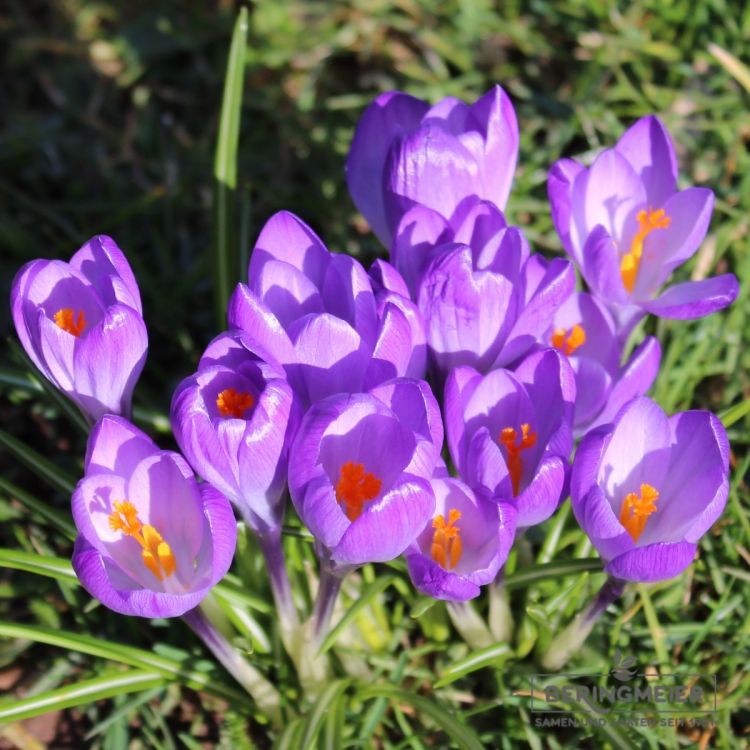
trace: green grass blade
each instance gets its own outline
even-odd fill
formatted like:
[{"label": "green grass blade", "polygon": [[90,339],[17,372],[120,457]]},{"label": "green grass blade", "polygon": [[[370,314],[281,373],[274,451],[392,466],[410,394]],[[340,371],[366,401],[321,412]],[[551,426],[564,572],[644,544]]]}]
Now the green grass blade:
[{"label": "green grass blade", "polygon": [[305,727],[301,745],[304,748],[313,747],[321,729],[325,718],[331,708],[341,697],[351,683],[351,679],[345,679],[341,680],[335,680],[328,685],[323,691],[315,703],[305,720]]},{"label": "green grass blade", "polygon": [[237,707],[247,706],[250,702],[246,693],[228,687],[216,679],[216,675],[192,669],[188,658],[183,662],[146,650],[94,637],[89,635],[65,632],[37,626],[6,622],[0,622],[0,637],[25,639],[121,663],[136,668],[154,671],[164,678],[180,681],[192,689],[203,690],[230,701]]},{"label": "green grass blade", "polygon": [[733,425],[749,413],[750,413],[750,399],[747,399],[725,410],[718,415],[725,428],[728,428]]},{"label": "green grass blade", "polygon": [[12,549],[0,549],[0,568],[9,568],[28,572],[75,584],[79,583],[69,560],[62,558],[34,554]]},{"label": "green grass blade", "polygon": [[382,696],[388,698],[393,703],[406,704],[428,717],[453,739],[456,744],[463,750],[483,750],[483,745],[474,731],[462,723],[444,706],[425,697],[387,685],[374,685],[365,688],[358,693],[358,697],[363,700]]},{"label": "green grass blade", "polygon": [[512,648],[506,643],[498,643],[472,652],[466,657],[455,662],[447,669],[442,674],[434,686],[437,689],[448,685],[466,675],[488,666],[502,666],[514,653]]},{"label": "green grass blade", "polygon": [[227,304],[232,290],[238,279],[239,268],[235,226],[236,222],[235,197],[237,182],[237,159],[245,66],[248,25],[248,13],[246,8],[242,8],[235,24],[227,65],[214,166],[215,195],[214,214],[214,251],[215,315],[220,329],[224,329]]},{"label": "green grass blade", "polygon": [[75,487],[75,481],[65,473],[60,470],[56,465],[5,431],[0,429],[0,446],[4,448],[32,470],[40,478],[66,495],[71,495]]},{"label": "green grass blade", "polygon": [[708,50],[712,55],[733,78],[750,94],[750,68],[734,55],[716,44],[710,43],[708,46]]},{"label": "green grass blade", "polygon": [[505,585],[508,590],[523,588],[546,579],[555,579],[565,576],[578,574],[587,571],[601,571],[603,566],[602,559],[598,558],[583,558],[549,563],[519,570],[505,578]]},{"label": "green grass blade", "polygon": [[335,643],[339,635],[357,616],[370,602],[371,600],[383,591],[397,579],[397,575],[387,574],[379,577],[365,588],[355,602],[354,601],[347,611],[341,619],[330,631],[323,642],[319,650],[319,655],[327,652]]},{"label": "green grass blade", "polygon": [[27,698],[0,706],[0,722],[16,721],[88,703],[122,694],[149,690],[165,685],[165,677],[155,672],[130,670],[80,682]]},{"label": "green grass blade", "polygon": [[72,540],[76,538],[77,533],[74,525],[67,515],[57,510],[0,476],[0,489],[10,497],[19,501],[30,511],[54,527],[65,536]]}]

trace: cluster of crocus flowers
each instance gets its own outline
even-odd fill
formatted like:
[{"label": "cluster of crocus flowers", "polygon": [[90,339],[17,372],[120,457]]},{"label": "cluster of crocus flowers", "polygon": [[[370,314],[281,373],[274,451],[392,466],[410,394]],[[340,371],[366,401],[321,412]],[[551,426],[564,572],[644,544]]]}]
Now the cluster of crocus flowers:
[{"label": "cluster of crocus flowers", "polygon": [[[152,617],[185,615],[231,669],[238,667],[195,609],[231,564],[236,534],[233,504],[265,554],[287,648],[301,629],[280,545],[287,493],[314,540],[322,568],[312,638],[320,643],[342,575],[356,566],[405,556],[409,575],[420,593],[457,604],[479,596],[480,587],[499,579],[517,532],[548,520],[571,491],[574,515],[599,552],[611,578],[594,609],[599,614],[627,581],[655,581],[678,575],[695,556],[698,541],[722,511],[728,492],[728,444],[721,423],[709,412],[689,411],[669,418],[645,395],[658,374],[661,352],[656,338],[646,337],[624,358],[633,325],[646,313],[675,318],[697,317],[723,308],[738,294],[732,274],[662,289],[672,271],[696,251],[707,231],[714,197],[706,188],[676,189],[676,160],[670,137],[656,117],[640,120],[588,168],[570,159],[554,164],[548,181],[553,220],[569,259],[544,259],[503,216],[517,158],[518,126],[508,96],[497,86],[470,106],[449,97],[433,107],[398,91],[382,95],[363,113],[346,165],[353,199],[389,251],[390,262],[377,259],[367,271],[355,258],[329,251],[313,230],[295,215],[280,211],[264,225],[251,254],[247,282],[238,284],[227,309],[228,328],[209,344],[195,372],[180,382],[171,402],[171,424],[182,455],[162,450],[125,419],[146,354],[146,333],[136,281],[122,253],[110,238],[94,237],[67,262],[34,260],[19,272],[12,291],[12,314],[21,343],[45,377],[72,398],[96,426],[90,436],[83,477],[72,499],[78,531],[73,566],[87,590],[116,612]],[[444,426],[454,477],[442,460]],[[576,293],[576,267],[589,289]]]}]

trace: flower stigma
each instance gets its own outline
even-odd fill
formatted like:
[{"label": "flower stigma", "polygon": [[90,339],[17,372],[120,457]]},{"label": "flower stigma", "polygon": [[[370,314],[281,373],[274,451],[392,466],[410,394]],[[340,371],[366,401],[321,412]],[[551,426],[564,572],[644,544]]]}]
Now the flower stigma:
[{"label": "flower stigma", "polygon": [[632,492],[626,495],[622,506],[619,520],[635,542],[644,531],[648,517],[657,510],[656,503],[659,497],[659,492],[649,484],[640,484],[640,496]]},{"label": "flower stigma", "polygon": [[70,308],[62,308],[54,314],[53,318],[56,325],[60,328],[76,337],[80,337],[87,323],[83,310],[79,310],[77,318],[75,317],[74,310]]},{"label": "flower stigma", "polygon": [[571,329],[567,330],[561,327],[554,330],[551,339],[552,346],[568,356],[572,355],[576,350],[586,342],[586,333],[582,326],[575,324]]},{"label": "flower stigma", "polygon": [[442,513],[433,519],[433,535],[431,547],[431,557],[438,565],[447,570],[454,569],[460,560],[462,552],[462,544],[459,527],[454,524],[461,518],[461,512],[456,509],[450,509],[447,523]]},{"label": "flower stigma", "polygon": [[666,215],[664,209],[653,210],[649,208],[638,211],[637,218],[639,228],[631,243],[629,252],[622,257],[620,267],[621,276],[624,286],[629,293],[633,291],[643,252],[643,244],[647,236],[656,229],[669,228],[672,219]]},{"label": "flower stigma", "polygon": [[374,499],[380,492],[382,480],[370,472],[366,472],[363,464],[348,461],[341,468],[340,478],[336,486],[336,498],[350,521],[355,521],[363,511],[364,503]]},{"label": "flower stigma", "polygon": [[514,497],[518,495],[519,491],[522,473],[522,467],[521,454],[523,450],[533,447],[536,444],[537,436],[536,432],[530,432],[530,426],[527,422],[521,425],[521,436],[520,441],[516,443],[517,435],[517,431],[511,427],[504,428],[501,433],[499,442],[506,448],[507,454],[506,462],[511,480]]},{"label": "flower stigma", "polygon": [[115,531],[122,531],[123,535],[133,537],[142,548],[142,560],[144,564],[153,574],[160,581],[174,573],[176,568],[175,558],[169,545],[152,525],[142,525],[137,515],[137,509],[128,501],[116,501],[112,504],[115,509],[109,516],[110,528]]},{"label": "flower stigma", "polygon": [[220,392],[217,397],[216,403],[220,413],[223,417],[243,418],[246,411],[252,407],[254,403],[254,399],[252,395],[246,392],[238,391],[235,388],[231,387]]}]

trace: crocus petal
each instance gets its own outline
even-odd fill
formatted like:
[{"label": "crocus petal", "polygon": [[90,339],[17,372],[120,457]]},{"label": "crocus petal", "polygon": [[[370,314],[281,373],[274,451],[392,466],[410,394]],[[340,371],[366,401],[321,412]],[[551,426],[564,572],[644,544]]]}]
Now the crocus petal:
[{"label": "crocus petal", "polygon": [[[412,339],[412,328],[404,313],[394,304],[387,304],[380,322],[380,329],[364,384],[368,389],[377,384],[406,373],[409,368],[414,350]],[[421,349],[422,362],[426,361],[426,348],[423,342]]]},{"label": "crocus petal", "polygon": [[428,481],[405,473],[403,480],[382,497],[369,504],[359,518],[350,525],[332,552],[332,559],[340,563],[361,564],[368,562],[385,562],[397,558],[412,543],[431,517],[435,506],[435,499]]},{"label": "crocus petal", "polygon": [[599,226],[592,231],[583,249],[583,259],[582,274],[594,294],[600,299],[606,301],[608,305],[625,303],[628,296],[622,280],[620,268],[620,261],[617,248],[611,236],[603,227]]},{"label": "crocus petal", "polygon": [[633,292],[634,299],[649,299],[667,279],[671,271],[689,259],[697,250],[703,241],[709,226],[714,202],[713,192],[707,189],[693,187],[671,195],[664,204],[663,208],[670,221],[668,226],[653,232],[644,240],[643,255]]},{"label": "crocus petal", "polygon": [[444,399],[445,423],[447,442],[453,462],[456,466],[463,451],[466,424],[464,417],[464,407],[482,380],[480,373],[471,367],[459,367],[452,370],[446,379]]},{"label": "crocus petal", "polygon": [[640,178],[644,185],[649,203],[654,206],[659,206],[675,191],[678,170],[676,156],[671,138],[667,130],[658,117],[652,115],[640,119],[623,134],[616,145],[617,152],[626,158]]},{"label": "crocus petal", "polygon": [[82,337],[75,339],[74,376],[76,399],[94,419],[105,413],[123,414],[129,412],[135,385],[145,364],[148,345],[146,327],[142,318],[133,308],[118,304],[107,308],[103,318]]},{"label": "crocus petal", "polygon": [[264,225],[251,255],[248,276],[252,285],[261,272],[262,267],[270,260],[281,261],[294,267],[302,274],[311,280],[316,287],[320,287],[330,256],[325,246],[312,229],[296,215],[286,211],[280,211],[272,216]]},{"label": "crocus petal", "polygon": [[517,118],[511,100],[500,86],[496,85],[470,107],[483,129],[485,157],[482,170],[484,191],[483,195],[502,210],[506,205],[513,180],[517,159],[519,138]]},{"label": "crocus petal", "polygon": [[130,475],[138,463],[147,456],[158,450],[156,445],[151,438],[127,420],[118,416],[106,414],[96,423],[89,436],[84,464],[85,473],[111,472],[123,476]]},{"label": "crocus petal", "polygon": [[454,223],[455,219],[451,222],[455,228],[453,240],[454,242],[468,245],[473,248],[482,248],[504,229],[507,227],[505,217],[495,204],[488,201],[477,201],[462,217],[457,227]]},{"label": "crocus petal", "polygon": [[126,258],[113,239],[105,235],[97,235],[85,243],[71,258],[70,266],[81,272],[99,292],[105,305],[123,303],[142,313],[140,294],[135,277]]},{"label": "crocus petal", "polygon": [[229,326],[240,329],[244,334],[243,341],[247,347],[265,361],[284,365],[294,361],[295,357],[293,346],[286,332],[278,319],[262,301],[245,284],[238,284],[229,301],[227,313]]},{"label": "crocus petal", "polygon": [[615,558],[606,566],[605,571],[613,577],[634,582],[654,582],[670,579],[682,573],[691,563],[695,555],[697,548],[696,544],[686,542],[676,543],[659,543],[633,549]]},{"label": "crocus petal", "polygon": [[386,184],[385,208],[387,217],[392,227],[396,227],[403,214],[416,204],[422,204],[447,217],[451,216],[463,199],[477,193],[477,186],[480,179],[480,169],[475,157],[458,139],[436,125],[425,124],[413,133],[395,142],[390,152],[385,168]]},{"label": "crocus petal", "polygon": [[[548,327],[555,312],[572,293],[575,286],[575,270],[569,261],[559,258],[550,260],[543,277],[532,297],[523,308],[515,322],[506,342],[494,363],[494,367],[509,365],[530,350],[536,343],[539,337]],[[532,268],[535,264],[526,263]]]},{"label": "crocus petal", "polygon": [[410,290],[415,293],[417,280],[434,250],[449,240],[450,232],[447,220],[433,209],[417,204],[405,213],[398,225],[390,251],[392,261],[403,276]]},{"label": "crocus petal", "polygon": [[734,274],[725,274],[700,281],[686,282],[670,287],[654,300],[639,303],[644,310],[660,317],[675,319],[693,319],[703,317],[725,308],[735,300],[739,292],[739,284]]},{"label": "crocus petal", "polygon": [[395,266],[382,259],[376,259],[372,264],[369,271],[369,275],[372,281],[373,289],[376,293],[383,292],[391,292],[408,299],[410,295],[409,289],[404,279]]},{"label": "crocus petal", "polygon": [[253,280],[254,290],[285,328],[298,318],[310,313],[324,313],[323,300],[317,288],[309,278],[290,264],[274,260],[268,260],[262,266]]},{"label": "crocus petal", "polygon": [[368,354],[359,335],[346,321],[329,314],[307,316],[295,322],[290,332],[295,348],[295,363],[287,368],[293,386],[297,392],[304,395],[310,404],[332,394],[361,390],[368,361]]},{"label": "crocus petal", "polygon": [[357,208],[365,217],[377,236],[387,248],[391,243],[391,228],[386,220],[382,189],[384,168],[388,151],[394,139],[416,128],[429,108],[425,102],[400,92],[393,91],[379,95],[366,109],[358,123],[346,163],[346,174],[350,193]]},{"label": "crocus petal", "polygon": [[550,170],[547,183],[547,189],[554,226],[566,251],[574,260],[578,266],[582,266],[581,248],[571,242],[571,195],[574,182],[576,178],[584,169],[583,165],[572,159],[562,159],[555,163]]},{"label": "crocus petal", "polygon": [[446,570],[429,558],[422,554],[417,553],[406,556],[409,575],[416,588],[422,593],[434,599],[453,601],[467,601],[477,597],[481,592],[480,587],[469,579]]},{"label": "crocus petal", "polygon": [[562,459],[556,456],[552,456],[542,460],[535,473],[533,480],[519,495],[515,500],[518,513],[517,524],[519,528],[525,528],[542,522],[551,516],[557,508],[560,502],[565,480],[566,467]]},{"label": "crocus petal", "polygon": [[632,399],[644,395],[648,391],[658,375],[661,358],[661,350],[658,340],[653,337],[647,337],[635,350],[615,381],[609,393],[607,401],[603,408],[596,416],[594,420],[587,424],[586,430],[611,422],[623,406]]}]

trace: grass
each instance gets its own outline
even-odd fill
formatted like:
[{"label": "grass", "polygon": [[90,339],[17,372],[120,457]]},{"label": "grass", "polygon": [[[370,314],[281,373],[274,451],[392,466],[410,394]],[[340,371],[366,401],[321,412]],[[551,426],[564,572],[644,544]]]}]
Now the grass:
[{"label": "grass", "polygon": [[[732,309],[701,321],[648,321],[642,331],[658,334],[665,354],[653,395],[668,411],[705,407],[722,414],[750,399],[750,148],[748,73],[741,60],[750,40],[750,6],[723,0],[637,0],[623,5],[603,0],[446,0],[387,0],[258,2],[250,9],[236,175],[218,172],[214,161],[225,73],[236,9],[231,2],[204,3],[8,0],[0,11],[0,53],[4,78],[0,132],[0,287],[5,298],[17,267],[35,257],[68,257],[91,234],[109,232],[125,250],[139,279],[152,347],[136,398],[136,418],[167,447],[172,445],[165,419],[173,386],[196,366],[201,350],[216,332],[213,298],[217,230],[224,226],[237,280],[258,227],[277,209],[292,209],[319,231],[330,247],[369,260],[382,252],[348,199],[342,168],[354,124],[364,105],[380,90],[398,88],[431,100],[450,94],[472,100],[498,80],[510,91],[521,123],[521,157],[508,212],[539,251],[560,253],[545,198],[546,170],[561,155],[590,155],[612,142],[636,117],[655,111],[665,120],[678,145],[682,183],[711,186],[717,199],[709,238],[696,258],[675,274],[679,280],[733,270],[744,288]],[[526,556],[549,564],[550,577],[538,578],[513,556],[509,567],[515,628],[513,648],[472,654],[451,626],[442,604],[430,606],[408,585],[403,564],[363,568],[345,594],[350,605],[364,589],[369,593],[352,619],[357,635],[332,644],[339,676],[312,706],[303,699],[269,613],[270,596],[256,550],[244,542],[220,599],[240,643],[283,691],[289,721],[284,735],[275,734],[180,622],[126,620],[96,605],[69,575],[69,485],[81,475],[84,435],[63,408],[42,389],[14,348],[3,345],[0,371],[0,463],[0,682],[10,694],[0,711],[22,696],[26,703],[0,727],[0,742],[30,749],[40,726],[21,722],[21,710],[61,711],[46,738],[53,748],[271,747],[468,747],[477,739],[487,747],[747,747],[750,718],[750,496],[748,485],[750,418],[741,414],[731,425],[732,491],[725,514],[703,541],[697,563],[679,579],[629,591],[605,616],[571,666],[577,671],[608,672],[615,650],[680,674],[699,673],[719,685],[716,727],[703,732],[662,727],[546,729],[535,725],[528,694],[540,650],[601,585],[601,574],[559,568],[592,555],[570,512],[534,530]],[[308,598],[314,553],[292,518],[285,542],[300,604]],[[223,174],[231,227],[216,224],[211,199]],[[364,660],[370,680],[346,679],[352,655]],[[11,336],[7,304],[0,312],[3,335]]]}]

